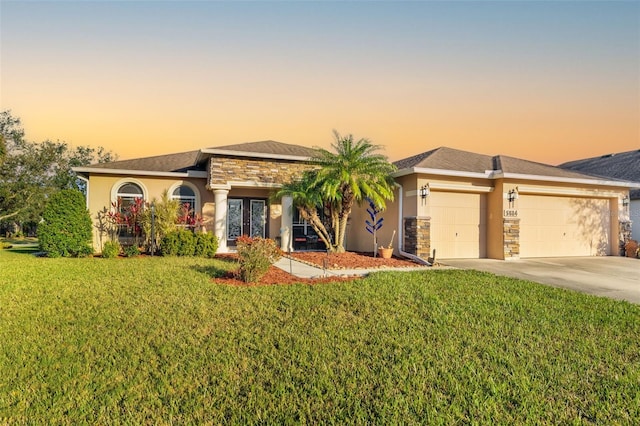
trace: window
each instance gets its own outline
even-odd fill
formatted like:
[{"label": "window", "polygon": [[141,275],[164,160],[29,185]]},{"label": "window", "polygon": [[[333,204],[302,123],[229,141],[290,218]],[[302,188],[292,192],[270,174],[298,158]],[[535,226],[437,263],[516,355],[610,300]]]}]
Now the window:
[{"label": "window", "polygon": [[139,186],[134,183],[126,183],[118,188],[116,195],[120,205],[120,211],[133,204],[135,204],[137,199],[143,199],[143,191]]},{"label": "window", "polygon": [[179,222],[189,227],[195,226],[196,220],[197,198],[194,189],[189,186],[183,185],[179,185],[171,192],[171,199],[179,201],[181,208],[179,215]]},{"label": "window", "polygon": [[138,215],[141,206],[144,201],[144,194],[142,188],[136,184],[131,182],[127,182],[118,187],[116,194],[118,214],[120,212],[118,235],[121,237],[137,237],[141,235],[142,230],[138,222]]},{"label": "window", "polygon": [[194,190],[188,186],[182,185],[174,189],[170,197],[175,200],[179,200],[182,205],[188,204],[190,210],[195,209],[196,201],[196,196]]}]

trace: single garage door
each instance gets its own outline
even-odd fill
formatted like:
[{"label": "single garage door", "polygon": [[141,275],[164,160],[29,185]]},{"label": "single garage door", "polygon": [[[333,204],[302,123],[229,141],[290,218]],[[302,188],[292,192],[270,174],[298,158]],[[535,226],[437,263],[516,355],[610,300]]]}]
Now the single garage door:
[{"label": "single garage door", "polygon": [[518,212],[520,219],[520,257],[550,257],[607,255],[611,253],[611,245],[610,204],[608,199],[598,199],[544,196],[540,195],[520,195],[518,202]]},{"label": "single garage door", "polygon": [[431,222],[430,220],[431,250],[436,249],[436,258],[481,258],[486,257],[486,195],[473,193],[457,193],[432,191],[429,197]]}]

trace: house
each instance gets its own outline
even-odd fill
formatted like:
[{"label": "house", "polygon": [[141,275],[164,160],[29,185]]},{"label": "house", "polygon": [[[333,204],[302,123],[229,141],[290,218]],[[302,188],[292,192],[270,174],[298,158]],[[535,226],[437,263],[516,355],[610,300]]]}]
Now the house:
[{"label": "house", "polygon": [[[215,233],[219,240],[219,252],[228,252],[235,244],[235,239],[243,234],[271,238],[280,241],[282,249],[289,250],[292,240],[293,231],[301,228],[304,235],[306,225],[295,220],[291,199],[285,196],[281,202],[272,202],[269,198],[273,190],[302,173],[309,166],[309,160],[314,151],[310,148],[273,141],[261,141],[196,150],[188,152],[113,162],[74,168],[75,172],[87,182],[87,207],[95,221],[100,211],[108,209],[119,199],[126,204],[141,199],[149,201],[160,198],[163,191],[167,190],[170,196],[192,206],[194,211],[202,216],[204,230]],[[100,253],[102,237],[98,227],[94,227],[94,248]]]},{"label": "house", "polygon": [[[397,231],[395,243],[398,252],[428,258],[436,251],[436,258],[476,258],[515,259],[522,257],[618,255],[620,245],[627,239],[628,215],[623,205],[632,183],[595,177],[547,165],[502,155],[491,156],[441,147],[395,162],[398,169],[395,175],[399,187],[395,200],[384,213],[385,225],[379,232],[379,241],[386,245],[394,227]],[[359,224],[364,222],[367,212],[359,211],[352,216],[348,250],[370,250],[370,240]]]},{"label": "house", "polygon": [[[438,258],[478,258],[511,259],[522,257],[616,255],[620,244],[628,236],[622,235],[628,220],[622,203],[633,184],[599,178],[551,166],[505,156],[489,156],[442,147],[398,161],[395,176],[398,186],[395,199],[383,213],[385,225],[379,232],[379,244],[385,245],[392,240],[397,254],[426,259],[436,250]],[[219,236],[219,252],[233,251],[236,237],[244,234],[275,239],[283,250],[306,248],[315,240],[310,226],[298,218],[289,196],[275,202],[270,197],[274,190],[312,166],[309,161],[314,152],[311,148],[271,141],[263,141],[216,147],[181,153],[73,168],[87,183],[87,206],[93,218],[118,199],[126,203],[141,199],[148,201],[159,198],[165,189],[172,197],[190,205],[202,216],[204,229]],[[348,226],[347,250],[368,251],[372,250],[372,241],[364,226],[366,208],[355,208]],[[96,226],[94,237],[95,251],[100,251],[101,236]]]},{"label": "house", "polygon": [[[564,169],[593,175],[636,182],[640,182],[640,149],[626,152],[609,154],[600,156],[567,162],[557,166]],[[629,213],[632,224],[632,238],[640,242],[640,189],[631,189],[629,196]]]}]

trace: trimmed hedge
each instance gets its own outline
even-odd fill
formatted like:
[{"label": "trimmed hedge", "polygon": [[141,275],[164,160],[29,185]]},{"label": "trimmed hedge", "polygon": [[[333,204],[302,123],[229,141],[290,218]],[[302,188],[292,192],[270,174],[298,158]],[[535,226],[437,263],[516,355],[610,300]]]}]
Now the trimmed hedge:
[{"label": "trimmed hedge", "polygon": [[41,250],[47,253],[48,257],[82,257],[92,254],[92,222],[90,214],[86,207],[84,195],[77,190],[65,189],[53,194],[49,199],[43,213],[43,220],[38,226],[38,237]]}]

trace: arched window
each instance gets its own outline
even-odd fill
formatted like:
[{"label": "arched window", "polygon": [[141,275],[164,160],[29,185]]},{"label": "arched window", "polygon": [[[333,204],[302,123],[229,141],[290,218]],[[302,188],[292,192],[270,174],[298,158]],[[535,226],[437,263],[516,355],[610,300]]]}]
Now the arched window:
[{"label": "arched window", "polygon": [[195,209],[196,201],[196,197],[195,193],[193,189],[184,185],[182,185],[175,188],[170,197],[175,200],[179,200],[182,205],[188,204],[188,205],[191,210]]},{"label": "arched window", "polygon": [[120,207],[121,210],[133,204],[135,204],[137,199],[143,199],[144,195],[142,190],[136,183],[127,182],[120,186],[116,192],[116,196],[119,201]]}]

